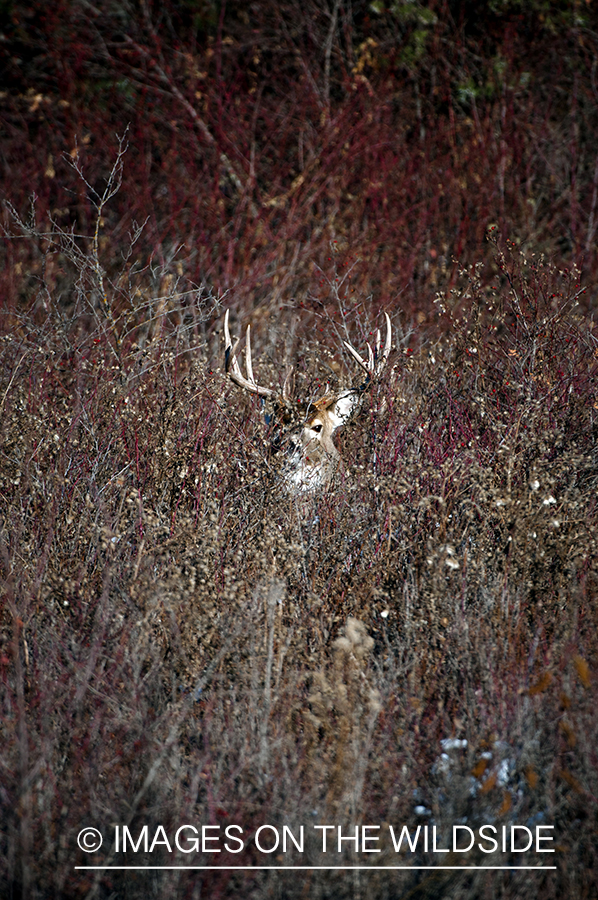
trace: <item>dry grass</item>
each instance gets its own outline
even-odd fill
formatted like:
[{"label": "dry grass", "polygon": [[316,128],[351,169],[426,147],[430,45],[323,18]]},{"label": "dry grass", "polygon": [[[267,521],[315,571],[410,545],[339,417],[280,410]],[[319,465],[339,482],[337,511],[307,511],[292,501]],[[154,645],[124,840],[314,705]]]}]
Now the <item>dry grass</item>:
[{"label": "dry grass", "polygon": [[[597,840],[597,340],[595,319],[597,193],[595,71],[597,20],[592,4],[461,5],[256,2],[248,18],[245,3],[96,4],[90,14],[75,0],[0,9],[3,141],[0,150],[0,190],[3,195],[0,340],[0,896],[9,898],[224,897],[444,898],[597,897]],[[435,864],[436,870],[284,873],[269,871],[75,872],[76,863],[113,862],[113,824],[142,828],[240,824],[251,839],[258,826],[367,825],[436,825],[441,835],[462,823],[555,825],[557,871],[444,871],[433,854],[396,855],[387,839],[376,864]],[[259,380],[276,386],[292,363],[300,399],[353,378],[342,340],[361,347],[388,311],[396,343],[386,371],[353,422],[335,437],[344,462],[327,494],[297,503],[280,486],[281,458],[257,400],[244,395],[223,377],[223,310],[230,307],[236,333],[250,321]],[[164,846],[126,856],[147,863],[214,864],[214,854],[169,854]],[[75,837],[88,824],[102,829],[106,844],[97,855],[79,853]],[[266,862],[331,863],[313,842],[303,854],[273,854]],[[217,864],[265,863],[251,841],[242,856],[221,852]],[[526,853],[507,864],[538,861]],[[462,858],[479,865],[476,849]]]},{"label": "dry grass", "polygon": [[[74,837],[84,824],[148,826],[240,823],[248,832],[262,824],[368,824],[538,823],[556,825],[557,873],[371,873],[358,880],[313,871],[306,882],[315,896],[519,897],[531,890],[589,897],[596,874],[596,576],[596,341],[591,319],[583,312],[576,275],[496,244],[493,286],[475,268],[461,273],[461,288],[438,299],[434,332],[402,335],[400,314],[391,309],[399,337],[385,378],[339,441],[345,462],[328,494],[298,504],[281,488],[260,409],[225,380],[221,368],[221,301],[184,285],[156,298],[149,287],[112,296],[81,290],[68,310],[49,295],[5,316],[2,349],[2,563],[5,582],[2,622],[3,708],[2,742],[3,876],[15,896],[200,896],[300,896],[306,890],[279,873],[156,873],[154,877],[74,872]],[[330,350],[341,383],[347,380],[333,335],[348,307],[333,287],[315,337],[293,341],[300,393],[318,378]],[[263,375],[287,326],[299,336],[293,311],[264,311],[255,318],[254,339]],[[442,738],[468,740],[440,764]],[[97,273],[93,247],[83,270]],[[327,859],[312,848],[308,862],[320,865]],[[395,854],[385,852],[375,862],[391,865]]]}]

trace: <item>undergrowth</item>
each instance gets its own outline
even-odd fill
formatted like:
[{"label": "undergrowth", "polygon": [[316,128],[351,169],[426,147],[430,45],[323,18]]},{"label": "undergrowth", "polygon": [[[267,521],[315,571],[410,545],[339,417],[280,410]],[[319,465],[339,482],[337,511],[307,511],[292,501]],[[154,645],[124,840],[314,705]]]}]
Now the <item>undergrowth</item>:
[{"label": "undergrowth", "polygon": [[[43,271],[60,269],[61,279],[22,276],[22,299],[3,310],[0,373],[3,606],[0,626],[2,879],[12,897],[217,896],[451,897],[592,896],[597,882],[596,543],[597,339],[578,271],[525,252],[490,232],[494,263],[460,268],[455,288],[436,295],[432,324],[407,328],[400,309],[388,305],[396,339],[386,372],[351,425],[336,439],[344,461],[327,493],[298,501],[284,491],[260,404],[227,381],[223,371],[222,320],[227,306],[251,327],[260,381],[277,385],[287,361],[294,361],[297,392],[308,397],[323,383],[349,385],[353,377],[339,338],[361,347],[382,314],[378,297],[356,297],[344,273],[358,263],[336,251],[331,278],[316,277],[300,306],[278,298],[253,308],[193,282],[177,264],[138,266],[133,250],[139,233],[132,233],[118,268],[104,264],[99,236],[105,205],[119,185],[120,157],[105,192],[87,186],[96,219],[79,235],[54,223],[43,233],[13,210],[10,240],[29,240]],[[445,834],[454,823],[554,824],[557,871],[375,871],[357,876],[312,871],[300,885],[282,872],[168,871],[141,873],[75,871],[74,864],[118,863],[110,838],[113,823],[174,833],[180,825],[241,825],[248,835],[265,823],[293,828],[333,823],[343,827],[434,824]],[[211,865],[214,854],[170,854],[164,849],[134,857],[142,863]],[[86,857],[76,849],[76,834],[87,824],[101,828],[106,840],[102,853]],[[309,865],[326,865],[327,856],[311,847]],[[397,863],[387,844],[376,865]],[[233,853],[220,853],[217,865],[238,863]],[[247,849],[243,863],[264,863]],[[443,740],[459,741],[443,756]],[[355,862],[346,844],[342,861]],[[437,862],[422,852],[418,864]]]}]

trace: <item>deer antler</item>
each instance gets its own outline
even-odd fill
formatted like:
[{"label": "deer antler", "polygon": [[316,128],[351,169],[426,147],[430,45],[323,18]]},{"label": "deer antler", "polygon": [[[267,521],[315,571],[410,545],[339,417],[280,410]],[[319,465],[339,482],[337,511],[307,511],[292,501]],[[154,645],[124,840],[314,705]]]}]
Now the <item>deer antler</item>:
[{"label": "deer antler", "polygon": [[345,341],[343,342],[355,360],[364,370],[368,376],[368,382],[371,378],[379,376],[385,366],[391,351],[392,341],[392,328],[389,316],[385,311],[385,316],[387,329],[384,348],[382,350],[381,333],[379,329],[377,331],[375,347],[372,349],[369,343],[366,344],[368,351],[368,358],[367,363],[352,345]]},{"label": "deer antler", "polygon": [[225,348],[225,370],[231,380],[239,386],[253,393],[266,397],[271,397],[276,396],[277,392],[272,389],[260,386],[256,382],[253,374],[250,338],[250,325],[248,325],[246,333],[246,363],[247,377],[244,377],[237,359],[236,354],[239,342],[238,339],[233,348],[228,324],[229,318],[229,310],[227,309],[224,322]]},{"label": "deer antler", "polygon": [[274,411],[265,416],[268,425],[274,416],[279,422],[273,446],[281,446],[284,438],[287,458],[282,470],[283,482],[292,493],[301,494],[326,488],[332,478],[340,459],[340,454],[332,439],[335,431],[347,422],[362,402],[364,393],[375,378],[380,375],[390,355],[392,343],[392,328],[390,318],[386,312],[386,338],[383,346],[380,330],[377,331],[374,346],[367,344],[368,352],[367,360],[360,355],[351,344],[344,342],[351,355],[366,374],[366,380],[361,384],[342,391],[329,394],[327,385],[323,395],[305,404],[290,402],[291,370],[285,379],[281,392],[258,385],[253,372],[249,325],[246,332],[246,376],[241,370],[237,357],[238,340],[233,347],[229,327],[229,313],[227,309],[224,321],[225,353],[225,367],[228,377],[241,388],[265,398],[271,398]]}]

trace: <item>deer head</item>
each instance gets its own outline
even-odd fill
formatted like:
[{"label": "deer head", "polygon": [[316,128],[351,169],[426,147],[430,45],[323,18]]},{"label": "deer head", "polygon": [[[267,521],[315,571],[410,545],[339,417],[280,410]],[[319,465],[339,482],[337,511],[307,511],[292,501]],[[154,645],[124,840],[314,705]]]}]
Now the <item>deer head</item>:
[{"label": "deer head", "polygon": [[291,400],[289,388],[291,372],[287,375],[281,392],[257,384],[253,372],[249,324],[247,328],[245,354],[246,377],[242,372],[236,356],[239,340],[233,348],[229,328],[229,312],[227,309],[224,324],[225,348],[225,369],[228,376],[236,385],[271,402],[284,438],[282,442],[287,456],[283,470],[283,480],[290,492],[299,494],[325,489],[337,468],[341,456],[332,439],[334,432],[348,421],[360,405],[366,390],[382,371],[390,354],[392,339],[392,329],[389,316],[385,312],[386,326],[386,339],[383,347],[379,329],[374,348],[367,344],[368,356],[367,361],[345,340],[345,346],[366,376],[361,384],[333,394],[327,393],[304,406]]}]

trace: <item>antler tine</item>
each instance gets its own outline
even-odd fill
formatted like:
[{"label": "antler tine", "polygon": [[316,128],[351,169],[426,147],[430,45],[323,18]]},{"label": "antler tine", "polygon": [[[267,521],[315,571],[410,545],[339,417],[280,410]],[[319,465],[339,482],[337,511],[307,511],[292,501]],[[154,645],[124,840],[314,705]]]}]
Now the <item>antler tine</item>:
[{"label": "antler tine", "polygon": [[227,308],[225,315],[224,325],[225,345],[225,369],[228,375],[230,367],[236,373],[241,374],[236,358],[236,352],[239,344],[239,340],[236,341],[234,348],[233,347],[229,327],[229,311]]},{"label": "antler tine", "polygon": [[392,327],[390,318],[387,312],[384,313],[386,321],[387,329],[384,351],[383,350],[383,357],[384,363],[385,365],[391,352],[392,344]]},{"label": "antler tine", "polygon": [[248,324],[246,334],[246,353],[245,360],[248,378],[251,383],[255,385],[255,379],[253,374],[252,363],[252,359],[250,339],[250,324]]},{"label": "antler tine", "polygon": [[363,368],[366,373],[369,371],[367,364],[357,351],[353,348],[351,344],[346,341],[343,341],[344,344],[353,357],[359,365]]},{"label": "antler tine", "polygon": [[293,374],[293,369],[292,365],[285,377],[283,385],[282,394],[283,400],[289,400],[291,395],[291,381]]},{"label": "antler tine", "polygon": [[367,363],[355,349],[352,345],[345,341],[343,343],[355,360],[366,373],[370,377],[380,374],[384,367],[389,357],[392,345],[392,328],[389,315],[385,312],[386,324],[387,328],[384,348],[382,351],[381,333],[379,329],[377,330],[374,351],[369,343],[366,344],[368,351],[368,358]]},{"label": "antler tine", "polygon": [[376,363],[375,370],[376,374],[380,374],[385,366],[391,351],[392,345],[392,327],[389,315],[385,312],[386,325],[387,327],[384,349],[382,350],[380,329],[377,331],[376,352]]},{"label": "antler tine", "polygon": [[367,345],[368,351],[368,373],[373,374],[375,370],[375,361],[376,357],[368,341]]},{"label": "antler tine", "polygon": [[247,378],[243,376],[240,366],[236,357],[236,353],[239,342],[238,340],[233,349],[229,328],[229,309],[225,314],[224,328],[225,344],[225,369],[230,379],[239,386],[253,393],[263,396],[274,396],[276,392],[272,389],[259,386],[255,381],[253,373],[252,364],[250,340],[250,325],[247,329],[246,358]]}]

